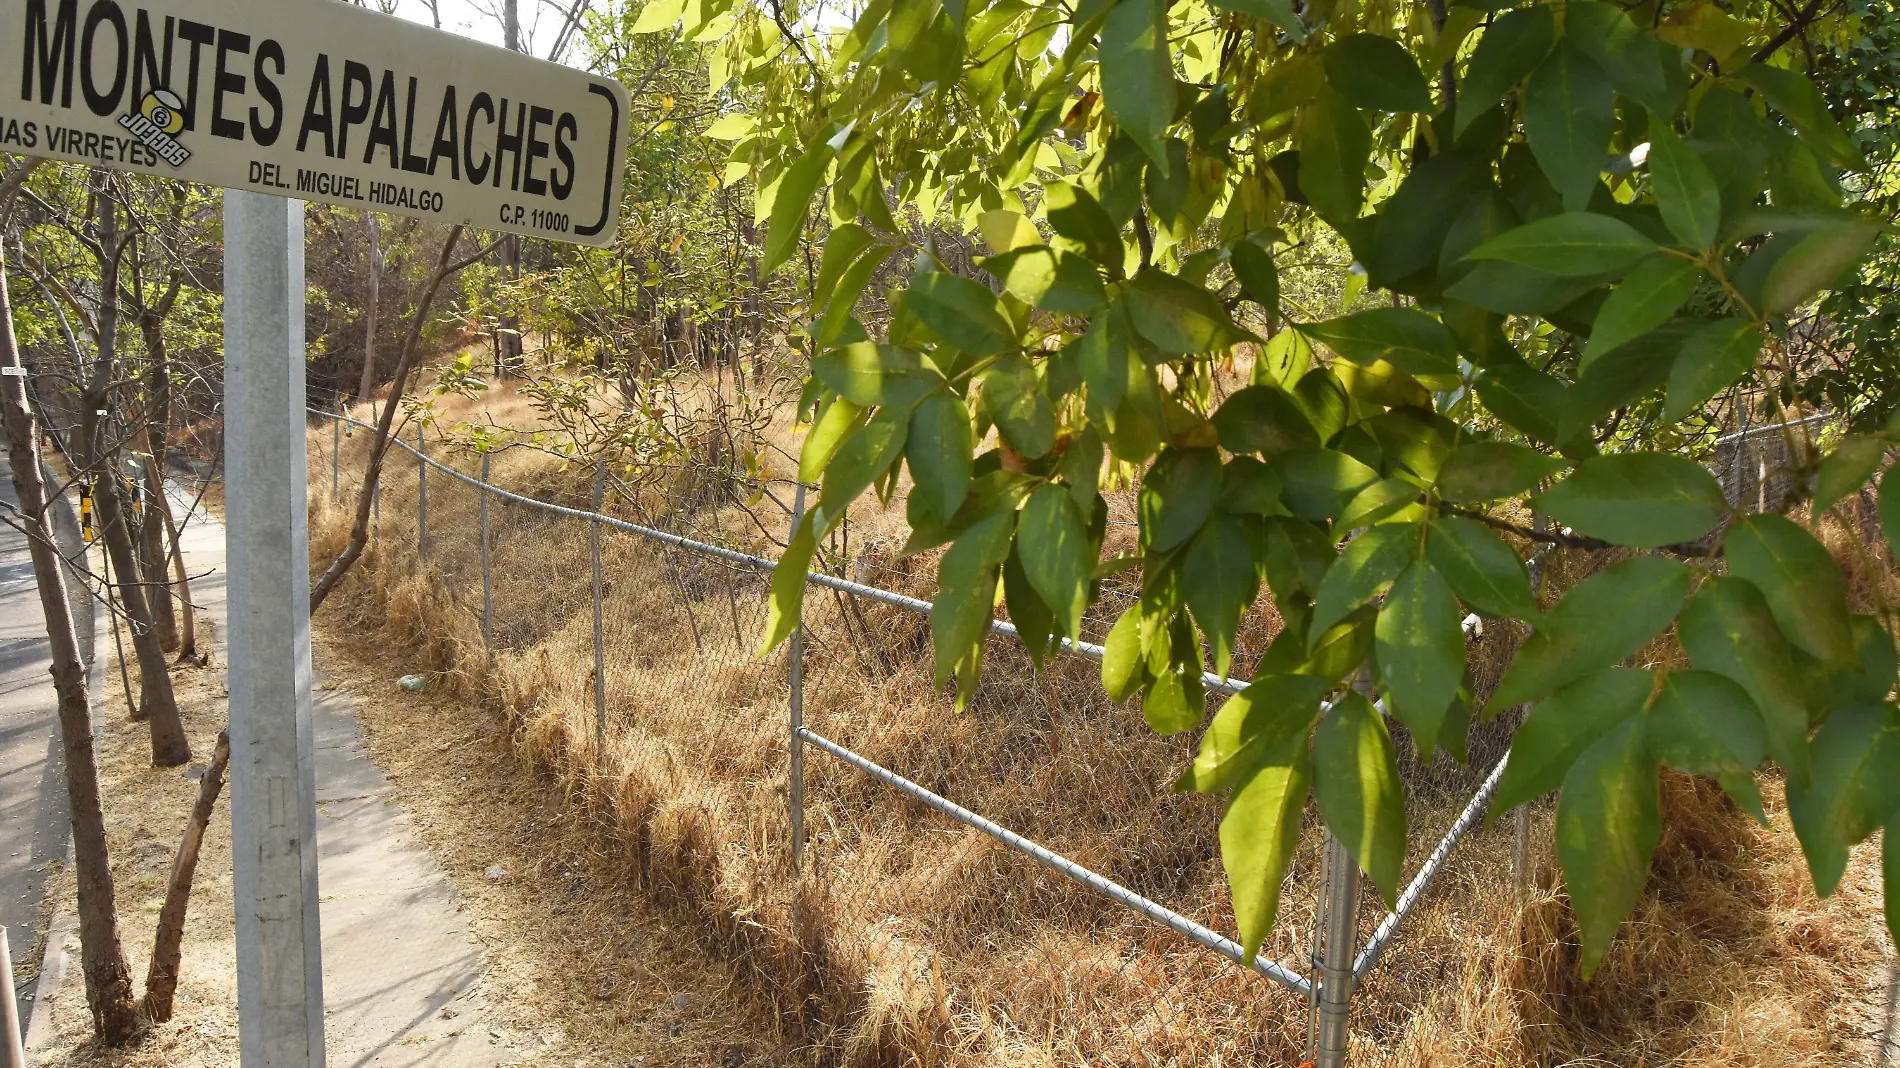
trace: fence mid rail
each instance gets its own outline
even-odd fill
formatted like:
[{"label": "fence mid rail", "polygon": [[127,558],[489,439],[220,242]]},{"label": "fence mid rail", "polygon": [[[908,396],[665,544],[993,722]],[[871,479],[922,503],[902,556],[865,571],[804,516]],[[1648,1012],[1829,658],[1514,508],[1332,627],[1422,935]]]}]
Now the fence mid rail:
[{"label": "fence mid rail", "polygon": [[[1462,840],[1480,823],[1504,773],[1507,757],[1500,757],[1442,837],[1364,944],[1358,944],[1359,871],[1342,846],[1328,833],[1323,855],[1321,902],[1308,974],[1258,954],[1250,969],[1308,1000],[1311,1016],[1308,1056],[1322,1068],[1343,1065],[1351,992],[1379,961],[1399,929],[1425,896]],[[1245,965],[1238,942],[833,740],[805,725],[804,627],[789,641],[787,740],[791,760],[787,796],[792,864],[802,871],[805,813],[803,753],[806,744],[877,782],[991,838],[1024,857],[1234,963]],[[490,480],[490,453],[481,454],[479,475],[471,476],[429,456],[419,428],[415,445],[394,436],[389,440],[417,460],[419,521],[415,548],[420,559],[427,556],[425,472],[433,470],[479,491],[483,642],[491,659],[496,649],[489,498],[589,523],[594,667],[595,739],[603,743],[607,725],[602,605],[604,584],[599,536],[603,528],[621,531],[666,547],[770,575],[778,562],[602,513],[603,473],[595,471],[591,509],[562,505],[500,488]],[[928,616],[932,602],[819,571],[807,571],[810,584],[856,598]],[[311,408],[309,414],[330,421],[334,427],[330,466],[332,500],[339,494],[341,430],[376,428],[337,411]],[[1515,823],[1514,865],[1520,888],[1527,884],[1528,820]],[[1207,690],[1232,696],[1250,683],[1206,672],[1202,679]],[[1100,662],[1104,646],[1063,638],[1062,652]],[[1004,620],[992,620],[992,635],[1015,638],[1016,628]],[[805,488],[800,484],[792,510],[795,519],[804,507]],[[1475,615],[1464,622],[1469,635],[1477,623]],[[1533,572],[1541,571],[1541,554],[1532,561]]]}]

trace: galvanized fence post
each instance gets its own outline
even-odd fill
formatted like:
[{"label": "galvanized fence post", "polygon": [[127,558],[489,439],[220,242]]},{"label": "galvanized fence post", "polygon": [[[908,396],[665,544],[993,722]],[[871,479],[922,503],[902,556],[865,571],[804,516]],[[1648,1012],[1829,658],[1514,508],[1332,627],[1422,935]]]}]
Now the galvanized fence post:
[{"label": "galvanized fence post", "polygon": [[[331,483],[331,497],[333,505],[339,502],[340,447],[342,435],[343,420],[339,418],[332,418],[333,436]],[[339,404],[340,410],[343,405]]]},{"label": "galvanized fence post", "polygon": [[[1528,804],[1521,804],[1513,811],[1513,833],[1512,868],[1516,891],[1520,900],[1528,897],[1531,884],[1530,863],[1531,814]],[[1547,559],[1543,552],[1534,551],[1529,564],[1531,586],[1534,597],[1541,596]],[[1540,513],[1533,513],[1533,528],[1541,532],[1547,528],[1547,519]]]},{"label": "galvanized fence post", "polygon": [[418,467],[418,509],[417,552],[419,564],[426,559],[427,505],[426,484],[427,465],[426,458],[426,441],[423,424],[419,419],[417,423]]},{"label": "galvanized fence post", "polygon": [[1357,940],[1357,915],[1360,892],[1360,873],[1357,863],[1340,841],[1328,831],[1326,839],[1326,878],[1322,892],[1324,940],[1319,989],[1317,993],[1318,1013],[1317,1038],[1314,1051],[1316,1068],[1344,1068],[1349,1044],[1349,1007],[1353,981],[1353,961]]},{"label": "galvanized fence post", "polygon": [[[795,876],[801,873],[804,847],[804,789],[802,720],[804,691],[803,668],[803,632],[802,617],[790,636],[788,653],[789,721],[788,809],[790,826],[792,862]],[[792,530],[796,531],[804,516],[806,487],[802,480],[796,485]]]},{"label": "galvanized fence post", "polygon": [[603,504],[605,464],[598,461],[595,466],[592,501],[596,518],[590,519],[590,550],[591,554],[594,662],[594,690],[596,721],[596,759],[603,759],[605,752],[606,718],[604,663],[603,597],[601,554],[601,525],[598,519]]},{"label": "galvanized fence post", "polygon": [[492,630],[492,587],[491,554],[489,520],[489,485],[491,454],[484,449],[481,457],[479,503],[480,561],[482,576],[482,629],[485,651],[492,667],[494,655],[494,646]]}]

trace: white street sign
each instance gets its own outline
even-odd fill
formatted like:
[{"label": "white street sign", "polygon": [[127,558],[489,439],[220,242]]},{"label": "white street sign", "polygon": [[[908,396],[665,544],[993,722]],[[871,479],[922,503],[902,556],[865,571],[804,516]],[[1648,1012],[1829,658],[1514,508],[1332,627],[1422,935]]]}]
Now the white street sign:
[{"label": "white street sign", "polygon": [[431,29],[337,0],[154,0],[148,7],[126,0],[0,0],[0,151],[36,155],[287,197],[440,220],[601,247],[612,244],[619,212],[628,93],[615,81]]}]

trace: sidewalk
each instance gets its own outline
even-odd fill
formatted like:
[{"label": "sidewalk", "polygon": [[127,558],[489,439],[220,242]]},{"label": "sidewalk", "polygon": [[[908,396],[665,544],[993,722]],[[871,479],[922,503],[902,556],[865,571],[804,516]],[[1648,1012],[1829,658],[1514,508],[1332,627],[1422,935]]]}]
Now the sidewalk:
[{"label": "sidewalk", "polygon": [[[313,706],[319,822],[318,841],[328,1061],[334,1068],[421,1068],[486,1068],[514,1062],[520,1051],[501,1047],[476,989],[486,963],[462,923],[456,891],[432,856],[416,840],[407,815],[388,781],[363,751],[352,696],[328,687],[320,664]],[[224,534],[222,524],[201,509],[186,521],[193,494],[174,491],[173,501],[194,599],[212,627],[199,635],[200,648],[224,663]],[[77,971],[66,968],[64,985],[44,997],[84,997]]]}]

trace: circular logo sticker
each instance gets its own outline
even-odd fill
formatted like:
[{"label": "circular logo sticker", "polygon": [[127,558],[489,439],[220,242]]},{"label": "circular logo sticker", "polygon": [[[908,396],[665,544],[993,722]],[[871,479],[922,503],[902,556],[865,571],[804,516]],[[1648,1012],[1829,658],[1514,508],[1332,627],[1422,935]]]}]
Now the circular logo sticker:
[{"label": "circular logo sticker", "polygon": [[182,131],[184,125],[183,102],[168,89],[159,88],[148,92],[140,102],[140,112],[149,121],[166,134],[174,135]]}]

